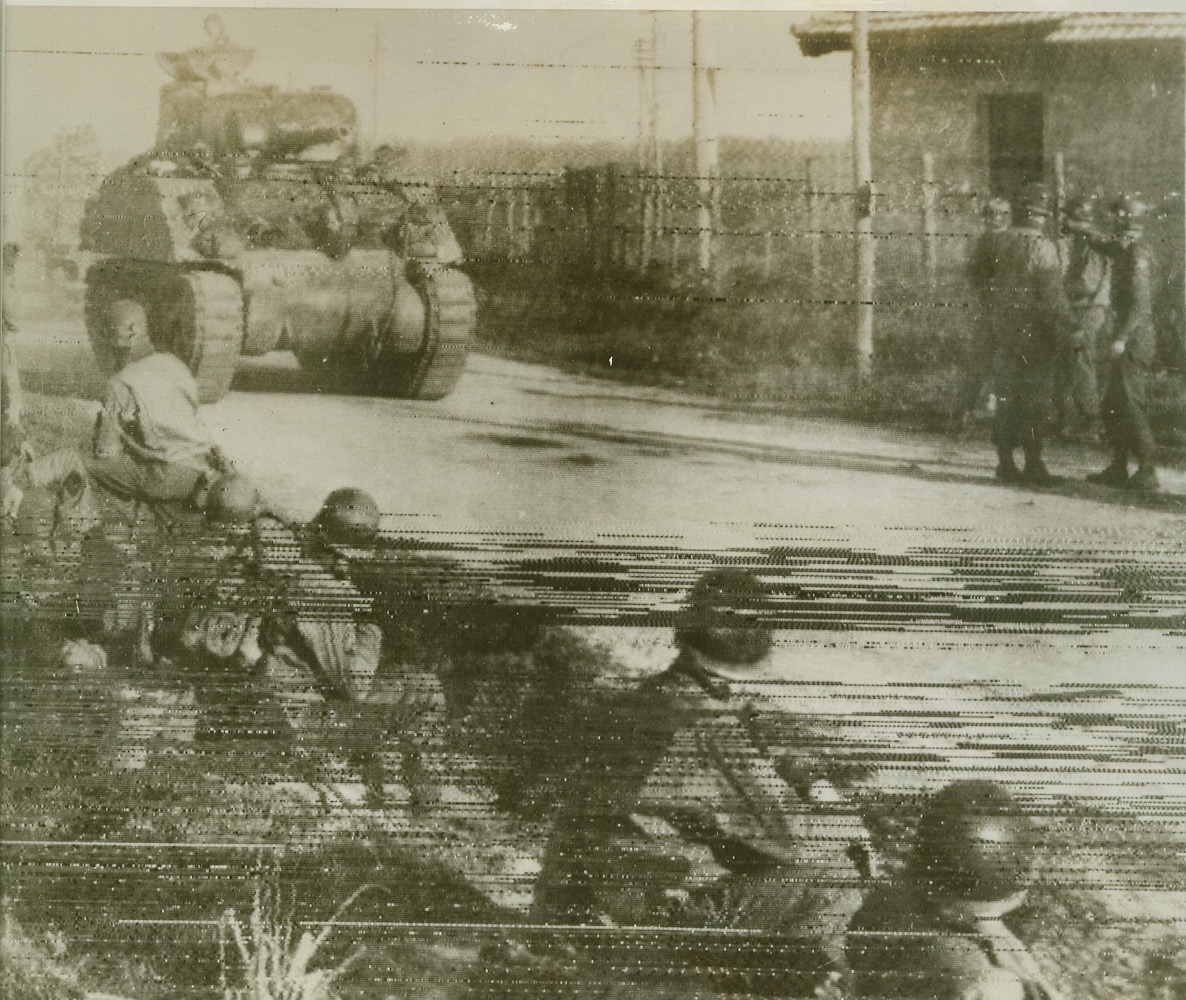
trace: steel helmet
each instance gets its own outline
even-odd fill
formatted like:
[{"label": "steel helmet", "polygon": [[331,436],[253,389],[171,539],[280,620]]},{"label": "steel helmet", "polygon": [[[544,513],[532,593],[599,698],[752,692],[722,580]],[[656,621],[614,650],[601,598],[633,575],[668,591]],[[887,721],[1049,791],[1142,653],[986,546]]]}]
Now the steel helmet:
[{"label": "steel helmet", "polygon": [[1125,194],[1117,197],[1110,206],[1112,214],[1125,226],[1130,226],[1135,223],[1139,225],[1143,224],[1150,212],[1149,205],[1133,195]]},{"label": "steel helmet", "polygon": [[1078,223],[1085,224],[1093,222],[1095,218],[1097,205],[1095,196],[1085,195],[1072,198],[1067,202],[1063,213],[1065,220],[1069,223]]},{"label": "steel helmet", "polygon": [[1011,207],[1009,203],[1005,198],[995,197],[985,203],[982,209],[982,215],[987,219],[1011,215]]},{"label": "steel helmet", "polygon": [[1033,182],[1025,186],[1020,193],[1016,203],[1020,215],[1047,217],[1051,214],[1049,195],[1045,185],[1040,182]]},{"label": "steel helmet", "polygon": [[380,521],[380,510],[375,500],[368,493],[356,488],[348,487],[335,490],[328,495],[314,522],[327,541],[340,544],[372,544],[378,533]]},{"label": "steel helmet", "polygon": [[949,784],[932,798],[924,811],[917,833],[913,860],[914,874],[933,891],[969,902],[988,902],[1006,899],[1024,890],[1029,882],[1034,862],[1035,842],[1033,824],[1006,790],[994,782],[985,780],[964,780]]},{"label": "steel helmet", "polygon": [[265,505],[261,494],[250,480],[238,473],[228,473],[218,478],[211,486],[207,494],[205,511],[207,520],[220,523],[240,523],[254,520],[263,512]]},{"label": "steel helmet", "polygon": [[720,663],[738,666],[755,665],[767,657],[773,644],[769,624],[760,617],[769,599],[769,589],[751,571],[733,568],[712,569],[702,575],[690,592],[684,623],[676,628],[676,643],[682,648],[691,649]]}]

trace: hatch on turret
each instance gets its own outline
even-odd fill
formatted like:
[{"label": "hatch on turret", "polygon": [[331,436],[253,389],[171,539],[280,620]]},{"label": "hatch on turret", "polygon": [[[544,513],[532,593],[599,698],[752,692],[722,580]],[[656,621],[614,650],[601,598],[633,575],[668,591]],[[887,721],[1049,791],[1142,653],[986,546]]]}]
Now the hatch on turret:
[{"label": "hatch on turret", "polygon": [[161,88],[156,151],[165,155],[193,154],[218,158],[241,155],[314,161],[334,161],[356,149],[357,111],[349,99],[321,88],[306,92],[290,92],[241,80],[240,74],[252,60],[253,50],[231,46],[219,19],[213,14],[207,20],[208,45],[178,53],[160,53],[157,60],[173,79]]}]

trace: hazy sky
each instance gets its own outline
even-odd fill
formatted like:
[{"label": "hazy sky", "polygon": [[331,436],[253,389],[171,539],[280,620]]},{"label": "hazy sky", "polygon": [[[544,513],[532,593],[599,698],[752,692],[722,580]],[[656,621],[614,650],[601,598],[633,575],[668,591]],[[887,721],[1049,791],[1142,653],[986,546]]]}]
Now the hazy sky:
[{"label": "hazy sky", "polygon": [[[303,88],[324,83],[354,99],[367,137],[374,122],[381,139],[447,139],[471,136],[633,140],[638,133],[639,87],[635,41],[650,34],[651,14],[634,11],[576,10],[326,10],[230,8],[218,10],[232,42],[255,50],[255,60],[244,75],[256,81]],[[159,88],[167,78],[156,62],[155,52],[183,50],[203,43],[206,8],[8,7],[5,12],[4,145],[5,190],[11,195],[23,160],[60,129],[90,123],[100,136],[105,169],[151,147],[155,134]],[[849,62],[845,55],[809,60],[801,56],[788,30],[802,12],[704,12],[719,63],[718,118],[722,135],[845,138],[849,127]],[[668,136],[688,135],[691,127],[691,13],[676,10],[658,14],[662,132]],[[378,73],[373,58],[378,37]]]}]

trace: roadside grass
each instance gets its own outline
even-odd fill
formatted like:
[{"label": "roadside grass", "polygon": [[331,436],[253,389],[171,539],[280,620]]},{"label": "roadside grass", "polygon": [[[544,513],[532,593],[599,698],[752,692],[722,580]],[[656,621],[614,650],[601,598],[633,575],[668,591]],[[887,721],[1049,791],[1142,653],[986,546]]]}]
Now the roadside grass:
[{"label": "roadside grass", "polygon": [[[816,299],[793,281],[740,272],[727,277],[715,291],[658,271],[645,277],[624,269],[592,275],[555,268],[529,272],[513,264],[473,265],[480,298],[479,347],[491,352],[620,381],[685,389],[730,400],[742,406],[761,405],[789,412],[944,433],[966,425],[967,367],[975,326],[973,312],[961,302],[918,302],[905,282],[878,292],[886,300],[876,313],[873,375],[864,383],[855,376],[855,307],[828,298],[842,289],[827,289]],[[1150,418],[1167,462],[1186,463],[1186,375],[1179,369],[1162,372],[1154,381],[1149,401]],[[1081,426],[1065,432],[1074,439],[1092,440],[1099,428]]]},{"label": "roadside grass", "polygon": [[88,443],[94,420],[95,404],[70,397],[53,396],[25,391],[24,396],[24,411],[22,417],[22,430],[26,442],[35,454],[42,455],[64,447],[85,447]]}]

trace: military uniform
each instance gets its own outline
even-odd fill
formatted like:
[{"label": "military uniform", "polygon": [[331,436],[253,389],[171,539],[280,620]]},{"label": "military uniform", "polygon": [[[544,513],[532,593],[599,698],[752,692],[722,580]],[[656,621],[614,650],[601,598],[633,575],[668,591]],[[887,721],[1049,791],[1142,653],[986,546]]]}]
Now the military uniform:
[{"label": "military uniform", "polygon": [[994,297],[1001,250],[1007,229],[1009,208],[1006,202],[995,199],[987,205],[986,216],[989,227],[977,237],[968,261],[968,279],[976,296],[976,332],[966,362],[964,413],[971,413],[980,401],[981,394],[985,389],[995,396],[997,388],[992,379],[998,366],[996,358],[999,347],[999,335],[994,326]]},{"label": "military uniform", "polygon": [[[861,873],[847,850],[866,843],[864,825],[824,782],[805,790],[792,787],[766,749],[753,706],[733,693],[729,684],[710,674],[685,650],[670,669],[621,697],[611,709],[586,766],[573,779],[574,788],[550,840],[536,886],[533,916],[544,923],[623,926],[663,925],[688,930],[647,949],[647,962],[636,967],[633,980],[637,989],[669,988],[675,980],[685,990],[717,987],[769,995],[795,995],[824,980],[840,959],[845,920],[859,906]],[[743,941],[694,932],[714,926],[763,932],[771,937],[750,947]]]},{"label": "military uniform", "polygon": [[[1054,243],[1043,234],[1037,221],[1031,220],[1010,229],[1002,239],[993,295],[993,324],[999,338],[996,379],[999,401],[993,435],[999,457],[998,476],[1006,481],[1022,478],[1039,484],[1050,480],[1042,461],[1042,450],[1051,421],[1060,376],[1059,361],[1077,326],[1064,289],[1058,253]],[[1019,446],[1025,453],[1025,471],[1019,475],[1012,456]]]},{"label": "military uniform", "polygon": [[900,879],[875,887],[850,922],[846,946],[855,995],[866,1000],[1058,1000],[1058,995],[1025,947],[1002,921],[1025,902],[1035,863],[1036,832],[1032,822],[1002,786],[986,780],[961,780],[950,784],[929,799],[919,822],[909,863]]},{"label": "military uniform", "polygon": [[1136,458],[1139,474],[1153,476],[1155,443],[1145,409],[1148,383],[1158,360],[1153,313],[1153,257],[1142,241],[1132,239],[1121,244],[1114,258],[1112,305],[1114,320],[1112,340],[1124,344],[1124,352],[1112,358],[1102,406],[1104,426],[1113,455],[1113,467],[1124,470],[1126,479],[1128,458]]},{"label": "military uniform", "polygon": [[1079,416],[1093,421],[1098,416],[1100,403],[1100,387],[1107,372],[1100,361],[1107,358],[1109,346],[1106,340],[1109,329],[1111,290],[1111,260],[1090,235],[1074,232],[1065,243],[1066,268],[1064,281],[1070,303],[1082,336],[1080,345],[1069,347],[1065,368],[1070,376],[1063,401],[1064,410],[1076,410]]},{"label": "military uniform", "polygon": [[200,419],[197,385],[191,372],[181,360],[168,352],[156,352],[128,363],[108,381],[95,430],[92,456],[87,459],[88,474],[103,488],[120,497],[153,501],[180,501],[191,496],[201,481],[226,470]]},{"label": "military uniform", "polygon": [[997,919],[979,918],[944,906],[938,898],[913,885],[902,885],[873,889],[850,925],[846,948],[856,996],[874,1000],[1050,1000],[1051,993],[1024,945]]}]

